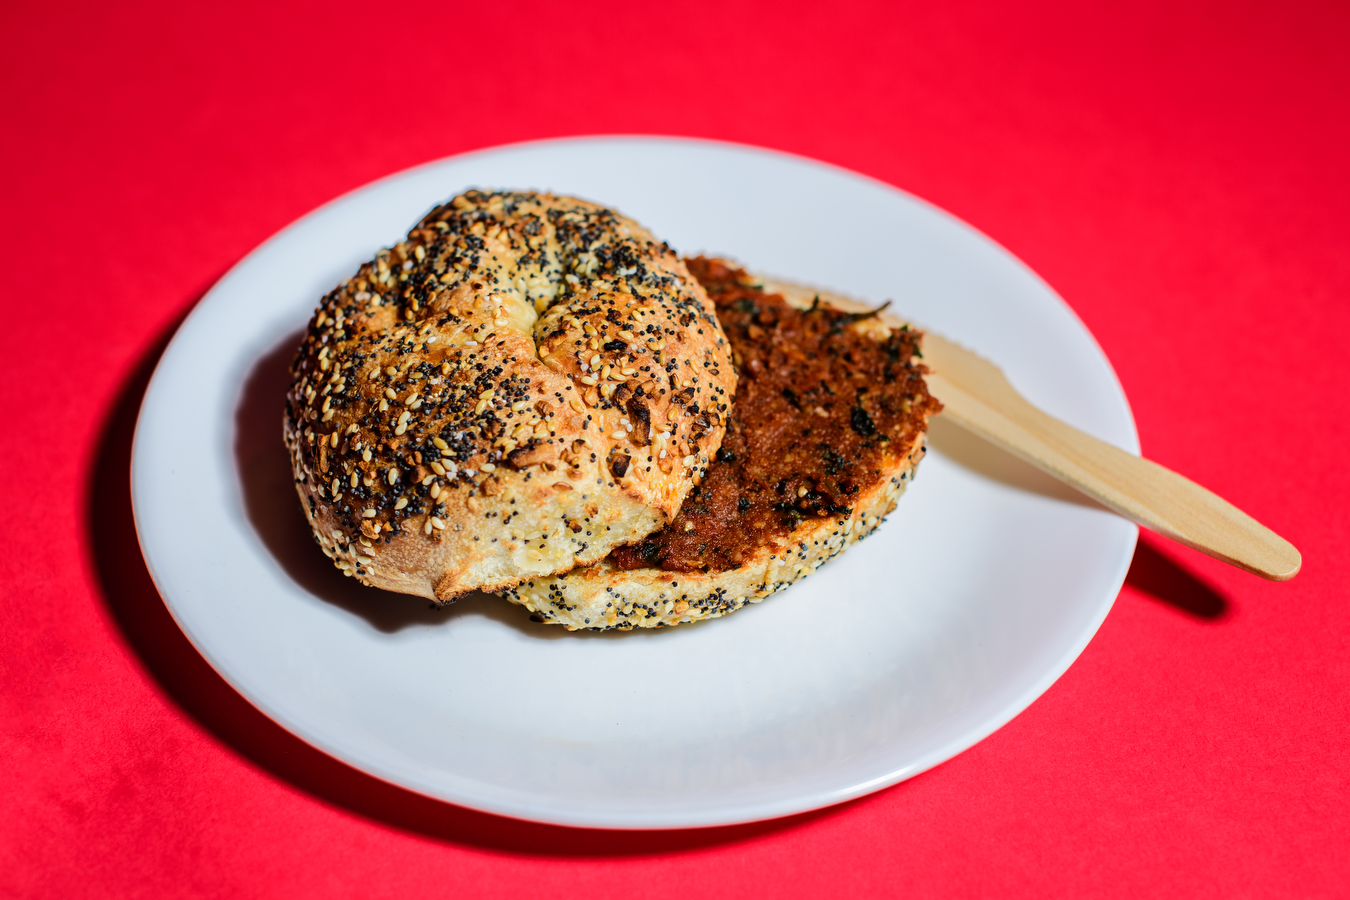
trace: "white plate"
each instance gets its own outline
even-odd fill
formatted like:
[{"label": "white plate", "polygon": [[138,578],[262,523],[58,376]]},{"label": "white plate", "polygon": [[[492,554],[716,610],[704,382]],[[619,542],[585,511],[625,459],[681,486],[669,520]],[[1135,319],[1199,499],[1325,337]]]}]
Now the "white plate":
[{"label": "white plate", "polygon": [[292,490],[280,437],[285,365],[316,300],[378,249],[397,241],[430,206],[471,186],[537,187],[600,201],[634,217],[682,252],[708,251],[736,257],[754,269],[880,301],[999,362],[1033,403],[1094,435],[1137,453],[1137,437],[1123,392],[1091,335],[1050,288],[1008,253],[962,222],[892,187],[818,162],[744,146],[666,138],[587,138],[515,145],[447,159],[392,176],[337,199],[280,232],[241,262],[195,307],[164,355],[143,402],[134,446],[133,493],[137,526],[149,569],[176,621],[211,665],[259,709],[307,742],[363,771],[423,794],[494,813],[559,824],[627,828],[707,826],[769,818],[833,804],[902,780],[953,756],[1007,722],[1049,686],[1084,648],[1113,603],[1132,555],[1137,529],[939,420],[917,480],[882,530],[796,587],[727,618],[655,632],[576,634],[530,622],[525,610],[482,596],[436,612],[419,599],[373,591],[341,578],[309,540]]}]

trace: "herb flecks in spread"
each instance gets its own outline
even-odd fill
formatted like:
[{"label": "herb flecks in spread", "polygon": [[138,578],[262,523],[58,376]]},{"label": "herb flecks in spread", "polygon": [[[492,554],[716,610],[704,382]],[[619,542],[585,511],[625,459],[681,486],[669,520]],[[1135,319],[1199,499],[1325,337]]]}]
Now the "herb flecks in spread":
[{"label": "herb flecks in spread", "polygon": [[792,534],[806,519],[851,513],[855,497],[879,483],[925,428],[926,418],[941,408],[925,387],[916,331],[890,328],[881,340],[858,320],[867,318],[820,305],[807,311],[791,307],[780,295],[764,293],[744,272],[715,259],[687,259],[689,269],[708,291],[732,347],[739,382],[724,441],[701,484],[688,494],[677,518],[664,529],[635,544],[615,549],[607,559],[618,569],[656,568],[686,572],[718,572],[740,567],[761,545],[790,543]]}]

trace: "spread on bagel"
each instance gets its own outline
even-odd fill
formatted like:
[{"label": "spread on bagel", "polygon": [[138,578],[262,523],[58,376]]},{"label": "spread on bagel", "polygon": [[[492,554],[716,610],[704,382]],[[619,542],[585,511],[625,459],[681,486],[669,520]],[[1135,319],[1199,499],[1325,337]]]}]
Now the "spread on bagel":
[{"label": "spread on bagel", "polygon": [[676,515],[689,491],[703,478],[723,437],[737,380],[729,345],[704,289],[670,248],[629,219],[596,204],[544,194],[470,191],[431,211],[400,244],[381,252],[321,301],[293,364],[284,427],[298,492],[317,541],[338,567],[367,584],[448,602],[472,589],[497,590],[600,560],[615,548],[657,531]]},{"label": "spread on bagel", "polygon": [[917,351],[916,334],[904,328],[891,331],[881,340],[847,326],[861,317],[822,306],[809,310],[794,309],[781,298],[745,284],[744,274],[720,261],[698,258],[687,264],[711,295],[743,376],[726,435],[706,478],[691,491],[674,522],[640,542],[613,550],[608,560],[619,569],[654,567],[676,572],[723,571],[741,566],[760,543],[786,540],[806,519],[849,514],[855,497],[880,477],[891,445],[908,446],[924,431],[928,399],[920,371],[909,363]]},{"label": "spread on bagel", "polygon": [[702,482],[692,489],[674,522],[659,531],[612,552],[603,562],[562,575],[530,581],[504,593],[511,600],[529,607],[537,619],[577,629],[656,627],[723,615],[787,586],[872,531],[894,506],[922,454],[928,418],[942,408],[926,389],[919,353],[920,333],[850,302],[784,286],[768,287],[723,260],[698,258],[685,261],[713,300],[732,348],[739,378],[734,407],[724,439]]}]

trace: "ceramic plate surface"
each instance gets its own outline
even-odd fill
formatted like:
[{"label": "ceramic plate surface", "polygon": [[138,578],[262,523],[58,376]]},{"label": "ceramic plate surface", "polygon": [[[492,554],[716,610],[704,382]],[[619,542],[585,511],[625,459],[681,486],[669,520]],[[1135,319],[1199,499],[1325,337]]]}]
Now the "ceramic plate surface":
[{"label": "ceramic plate surface", "polygon": [[726,618],[654,632],[575,634],[529,621],[527,611],[493,598],[473,597],[439,612],[422,600],[368,589],[340,576],[309,538],[293,489],[280,433],[286,366],[317,300],[381,247],[395,243],[429,207],[472,186],[547,189],[615,206],[685,253],[704,251],[735,257],[754,270],[879,302],[996,360],[1032,403],[1096,436],[1137,453],[1130,409],[1107,361],[1083,325],[1045,283],[999,246],[951,216],[890,186],[821,163],[743,146],[667,138],[586,138],[515,145],[442,160],[387,178],[331,202],[271,238],[224,277],[192,312],[165,353],[144,399],[134,446],[133,495],[138,531],[150,571],[176,621],[211,665],[261,711],[312,745],[378,778],[464,806],[547,823],[624,828],[708,826],[781,816],[853,798],[921,772],[979,741],[1026,707],[1074,661],[1108,612],[1132,558],[1136,528],[938,419],[916,481],[880,531],[789,590]]}]

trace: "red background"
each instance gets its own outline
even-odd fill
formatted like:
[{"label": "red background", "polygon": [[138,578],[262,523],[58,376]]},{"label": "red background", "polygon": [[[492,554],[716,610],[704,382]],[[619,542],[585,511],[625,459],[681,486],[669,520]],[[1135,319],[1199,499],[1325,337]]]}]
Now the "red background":
[{"label": "red background", "polygon": [[[23,896],[813,896],[1344,896],[1350,877],[1350,679],[1347,638],[1350,273],[1350,7],[1344,4],[1151,2],[1090,12],[1074,2],[877,4],[830,8],[770,2],[632,7],[580,3],[244,4],[4,4],[0,55],[4,434],[0,473],[5,518],[0,636],[0,892]],[[1272,585],[1146,535],[1116,608],[1075,666],[1023,715],[969,752],[909,782],[841,807],[771,823],[690,832],[618,834],[527,825],[438,804],[379,783],[308,748],[254,711],[209,670],[176,630],[148,581],[130,524],[126,477],[131,429],[147,374],[177,320],[225,270],[278,228],[337,194],[412,164],[479,147],[547,136],[613,132],[697,135],[781,148],[862,171],[928,198],[992,235],[1042,274],[1088,323],[1115,365],[1133,404],[1146,454],[1219,492],[1299,545],[1306,567],[1293,583]]]}]

